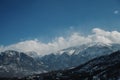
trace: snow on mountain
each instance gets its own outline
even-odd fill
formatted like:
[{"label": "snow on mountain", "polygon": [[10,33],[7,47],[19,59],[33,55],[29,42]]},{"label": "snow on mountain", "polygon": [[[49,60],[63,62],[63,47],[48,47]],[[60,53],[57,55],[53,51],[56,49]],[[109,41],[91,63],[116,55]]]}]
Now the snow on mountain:
[{"label": "snow on mountain", "polygon": [[35,52],[33,51],[29,52],[27,52],[25,53],[31,57],[36,58],[40,56]]},{"label": "snow on mountain", "polygon": [[[93,51],[91,53],[89,53],[90,54],[92,53],[92,54],[97,51],[94,51],[94,49],[97,49],[97,48],[105,48],[106,47],[106,48],[109,48],[110,50],[114,50],[117,49],[118,50],[118,48],[117,47],[115,47],[116,46],[115,44],[104,44],[104,43],[90,43],[90,44],[84,44],[84,45],[80,45],[80,46],[74,46],[74,47],[71,47],[66,49],[63,49],[51,54],[58,54],[61,55],[61,54],[67,53],[68,55],[73,55],[74,54],[75,55],[75,54],[77,55],[85,51],[87,52],[89,51],[89,49],[92,50],[93,47]],[[115,49],[112,49],[113,46]],[[118,47],[120,46],[118,43]],[[98,53],[97,53],[99,55]],[[115,45],[115,46],[114,45]],[[84,54],[83,55],[84,55]]]},{"label": "snow on mountain", "polygon": [[48,71],[62,69],[74,67],[84,63],[96,57],[98,57],[102,55],[110,54],[112,52],[116,51],[120,49],[120,45],[118,44],[109,44],[99,43],[96,43],[92,44],[87,44],[85,45],[72,47],[55,52],[57,53],[52,53],[48,55],[43,56],[40,58],[40,62],[41,60],[47,67],[44,68]]},{"label": "snow on mountain", "polygon": [[[120,44],[110,44],[98,43],[94,43],[92,44],[85,44],[80,46],[76,46],[65,49],[60,50],[54,53],[50,53],[47,55],[41,56],[39,55],[35,52],[29,52],[25,53],[12,50],[8,50],[0,53],[0,73],[3,77],[6,73],[6,76],[14,75],[16,76],[20,76],[24,74],[25,75],[41,72],[46,72],[54,70],[64,69],[68,68],[75,67],[88,61],[96,57],[100,57],[98,56],[109,54],[120,49]],[[12,72],[15,74],[10,74],[10,72]],[[4,75],[1,74],[5,73],[4,74]]]},{"label": "snow on mountain", "polygon": [[7,50],[9,51],[1,52],[0,55],[0,77],[16,77],[20,76],[18,77],[28,75],[35,73],[38,73],[36,72],[40,73],[44,71],[43,66],[43,64],[39,61],[38,61],[35,59],[29,56],[22,52],[12,51],[14,50]]},{"label": "snow on mountain", "polygon": [[20,79],[23,80],[40,80],[38,79],[43,80],[119,80],[120,78],[120,51],[115,51],[117,52],[111,53],[111,54],[98,57],[91,60],[90,60],[84,64],[78,66],[74,68],[70,69],[63,70],[53,71],[47,73],[34,75],[28,76],[24,78]]}]

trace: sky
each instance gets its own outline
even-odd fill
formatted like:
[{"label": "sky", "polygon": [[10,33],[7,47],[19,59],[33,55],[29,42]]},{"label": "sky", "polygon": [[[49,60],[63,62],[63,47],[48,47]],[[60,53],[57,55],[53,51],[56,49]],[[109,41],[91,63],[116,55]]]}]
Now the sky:
[{"label": "sky", "polygon": [[120,0],[0,0],[0,45],[3,46],[8,46],[14,44],[16,44],[23,41],[24,42],[28,40],[30,41],[31,40],[42,42],[47,44],[56,40],[56,38],[65,37],[72,33],[73,36],[72,32],[78,32],[82,34],[80,35],[87,35],[92,34],[92,30],[96,29],[94,28],[99,28],[100,30],[111,31],[109,32],[116,31],[120,32]]}]

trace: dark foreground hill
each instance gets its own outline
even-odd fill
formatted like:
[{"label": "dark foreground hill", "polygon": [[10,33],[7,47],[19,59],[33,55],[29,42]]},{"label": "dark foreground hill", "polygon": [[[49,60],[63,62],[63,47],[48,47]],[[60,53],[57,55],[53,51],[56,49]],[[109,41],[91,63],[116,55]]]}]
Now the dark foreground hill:
[{"label": "dark foreground hill", "polygon": [[120,51],[119,51],[112,53],[112,54],[99,57],[91,60],[86,63],[79,66],[78,67],[66,70],[53,71],[48,73],[40,74],[39,74],[28,76],[24,78],[18,79],[19,78],[4,79],[0,79],[1,80],[120,80]]}]

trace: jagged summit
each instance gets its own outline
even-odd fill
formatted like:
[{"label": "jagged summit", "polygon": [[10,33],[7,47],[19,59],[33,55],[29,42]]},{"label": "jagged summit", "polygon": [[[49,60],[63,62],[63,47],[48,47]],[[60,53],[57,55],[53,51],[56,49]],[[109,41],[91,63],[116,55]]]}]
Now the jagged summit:
[{"label": "jagged summit", "polygon": [[[114,47],[117,45],[120,46],[120,44],[110,44],[99,42],[95,42],[93,43],[89,43],[77,46],[71,47],[64,49],[58,51],[51,54],[57,54],[62,55],[60,54],[67,53],[68,55],[79,54],[81,52],[86,50],[86,49],[94,47],[95,49],[95,47],[98,48],[106,47],[107,48],[111,48],[113,46]],[[117,48],[117,50],[118,50],[118,49]],[[115,45],[115,46],[114,46],[114,45]]]}]

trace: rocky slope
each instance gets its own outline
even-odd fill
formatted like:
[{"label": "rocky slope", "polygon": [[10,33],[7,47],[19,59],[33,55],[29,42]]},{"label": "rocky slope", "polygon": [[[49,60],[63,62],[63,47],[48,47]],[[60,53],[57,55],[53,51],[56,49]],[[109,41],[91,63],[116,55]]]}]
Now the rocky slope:
[{"label": "rocky slope", "polygon": [[65,49],[59,51],[55,53],[52,53],[48,55],[41,56],[34,52],[25,53],[11,50],[8,50],[0,53],[0,77],[18,77],[25,76],[36,73],[40,73],[47,72],[55,70],[62,70],[78,66],[94,58],[104,55],[109,54],[120,49],[120,45],[119,44],[115,44],[109,45],[98,43],[100,44],[96,43],[98,44],[93,44],[78,46],[72,47]]},{"label": "rocky slope", "polygon": [[43,67],[40,61],[38,61],[33,58],[29,56],[24,53],[11,50],[7,50],[9,51],[1,52],[0,55],[0,77],[14,77],[18,76],[16,77],[20,76],[18,77],[22,76],[29,75],[33,73],[41,71],[41,72],[43,71]]},{"label": "rocky slope", "polygon": [[116,51],[118,52],[115,52],[109,55],[105,55],[100,57],[95,58],[87,62],[86,63],[74,68],[66,70],[53,71],[48,73],[41,74],[29,76],[21,79],[19,80],[119,80],[120,78],[120,51]]},{"label": "rocky slope", "polygon": [[108,45],[100,43],[98,44],[93,44],[78,46],[72,47],[58,51],[59,52],[48,54],[50,55],[46,55],[40,58],[40,62],[41,61],[43,62],[45,66],[45,70],[49,71],[54,70],[64,69],[74,67],[84,63],[96,57],[100,57],[98,56],[109,54],[120,49],[120,45],[115,45],[117,44],[112,45]]}]

